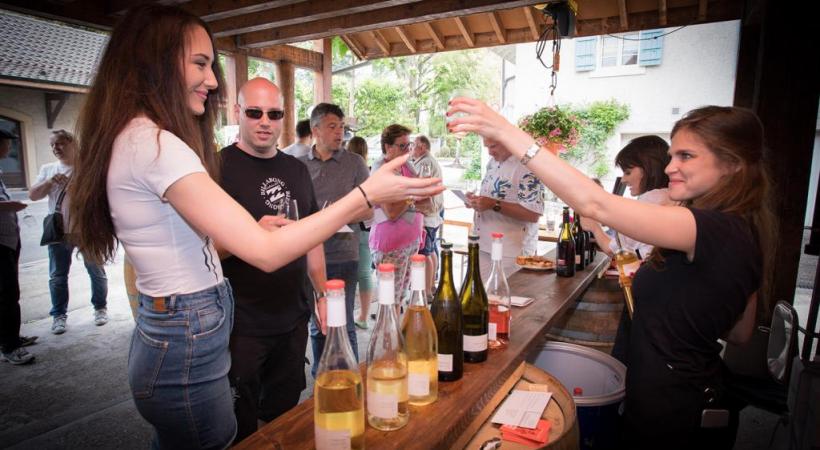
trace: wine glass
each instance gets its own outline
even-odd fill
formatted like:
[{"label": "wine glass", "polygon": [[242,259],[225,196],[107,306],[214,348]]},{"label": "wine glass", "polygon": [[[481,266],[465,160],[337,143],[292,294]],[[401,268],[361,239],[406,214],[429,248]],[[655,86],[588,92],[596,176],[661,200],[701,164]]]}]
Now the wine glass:
[{"label": "wine glass", "polygon": [[[449,101],[453,100],[454,98],[461,97],[475,98],[476,96],[472,90],[464,88],[459,88],[452,91],[449,96]],[[446,122],[449,123],[456,118],[463,117],[467,114],[460,112],[447,116],[446,117]],[[460,141],[468,134],[465,132],[454,132],[453,135],[459,142],[460,147]]]}]

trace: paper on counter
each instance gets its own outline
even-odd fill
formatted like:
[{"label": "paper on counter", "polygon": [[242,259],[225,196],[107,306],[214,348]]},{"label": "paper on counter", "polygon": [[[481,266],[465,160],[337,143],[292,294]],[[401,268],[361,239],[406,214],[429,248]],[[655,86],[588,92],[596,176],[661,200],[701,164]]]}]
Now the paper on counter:
[{"label": "paper on counter", "polygon": [[353,233],[354,231],[354,230],[350,228],[347,224],[344,224],[339,230],[338,229],[336,233]]},{"label": "paper on counter", "polygon": [[496,423],[533,429],[537,427],[539,421],[551,397],[552,393],[538,392],[531,392],[519,390],[513,390],[502,404],[492,419],[492,423]]},{"label": "paper on counter", "polygon": [[527,306],[528,305],[534,301],[534,298],[530,297],[512,296],[511,297],[511,302],[512,306],[521,307]]}]

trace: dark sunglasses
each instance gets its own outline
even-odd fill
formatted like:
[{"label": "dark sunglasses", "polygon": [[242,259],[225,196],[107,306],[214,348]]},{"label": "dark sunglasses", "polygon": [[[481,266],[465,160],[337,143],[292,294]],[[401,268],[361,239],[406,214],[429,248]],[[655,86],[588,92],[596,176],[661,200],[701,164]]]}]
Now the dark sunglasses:
[{"label": "dark sunglasses", "polygon": [[283,118],[285,114],[283,110],[278,110],[274,109],[264,112],[259,109],[255,109],[249,108],[244,110],[246,117],[256,120],[261,119],[264,113],[266,113],[269,120],[279,120]]}]

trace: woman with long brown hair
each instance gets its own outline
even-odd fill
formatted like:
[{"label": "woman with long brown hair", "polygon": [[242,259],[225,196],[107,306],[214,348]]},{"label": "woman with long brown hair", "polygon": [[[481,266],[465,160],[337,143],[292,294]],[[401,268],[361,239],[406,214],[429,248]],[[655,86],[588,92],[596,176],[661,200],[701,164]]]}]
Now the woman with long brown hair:
[{"label": "woman with long brown hair", "polygon": [[213,180],[219,175],[212,128],[222,97],[221,77],[212,35],[202,20],[178,8],[147,4],[131,9],[113,30],[80,119],[80,152],[70,187],[72,226],[83,254],[99,262],[112,259],[118,242],[123,245],[136,272],[139,292],[139,313],[129,355],[129,381],[139,413],[155,427],[154,448],[224,448],[230,445],[237,431],[227,374],[230,363],[228,345],[233,316],[233,299],[229,283],[224,279],[214,243],[262,270],[273,271],[319,244],[373,203],[432,195],[443,189],[435,181],[413,180],[397,176],[391,172],[402,160],[373,176],[324,211],[294,223],[265,215],[259,224]]},{"label": "woman with long brown hair", "polygon": [[721,346],[717,339],[726,338],[741,341],[752,333],[758,291],[765,292],[772,266],[766,257],[774,235],[772,215],[768,206],[768,179],[763,161],[763,128],[755,114],[742,108],[710,106],[691,111],[674,125],[666,173],[669,178],[669,197],[680,205],[666,206],[640,202],[606,193],[580,172],[534,143],[534,139],[479,101],[466,98],[453,99],[448,115],[463,111],[467,117],[455,118],[447,126],[454,132],[473,132],[501,141],[559,197],[584,216],[607,224],[620,232],[655,246],[649,264],[644,264],[636,274],[632,289],[636,301],[629,344],[630,365],[627,373],[623,448],[717,448],[729,445],[711,425],[724,425],[706,410],[724,408]]}]

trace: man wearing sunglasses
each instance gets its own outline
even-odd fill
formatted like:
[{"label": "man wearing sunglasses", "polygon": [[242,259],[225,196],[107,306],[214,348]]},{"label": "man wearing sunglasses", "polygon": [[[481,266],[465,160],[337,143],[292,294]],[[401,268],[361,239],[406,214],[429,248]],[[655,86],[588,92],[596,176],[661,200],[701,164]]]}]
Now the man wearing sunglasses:
[{"label": "man wearing sunglasses", "polygon": [[[315,144],[309,154],[298,159],[307,166],[315,190],[317,201],[320,205],[334,203],[368,178],[369,174],[364,161],[359,155],[346,151],[342,146],[344,131],[344,113],[338,105],[322,103],[314,108],[311,114],[310,121]],[[353,315],[355,296],[358,278],[359,244],[359,222],[368,219],[373,215],[369,210],[366,216],[357,218],[324,243],[328,279],[344,279],[347,323],[347,331],[354,354],[358,357],[358,348]],[[313,363],[311,371],[315,378],[318,362],[323,350],[325,338],[313,320],[310,327],[311,344],[313,351]]]},{"label": "man wearing sunglasses", "polygon": [[[235,257],[223,258],[222,264],[224,275],[230,279],[236,301],[234,324],[230,340],[232,363],[228,377],[236,395],[235,408],[238,425],[236,443],[257,430],[257,420],[271,421],[297,404],[301,392],[305,387],[304,367],[308,333],[307,324],[313,310],[310,281],[317,292],[323,291],[326,279],[323,247],[319,245],[304,256],[271,273],[264,272]],[[234,113],[239,123],[240,141],[221,150],[223,189],[258,220],[267,215],[282,215],[294,219],[315,213],[318,209],[308,171],[296,158],[277,150],[284,112],[282,94],[276,85],[263,78],[254,78],[240,88]],[[279,218],[278,225],[286,224],[286,218]]]}]

